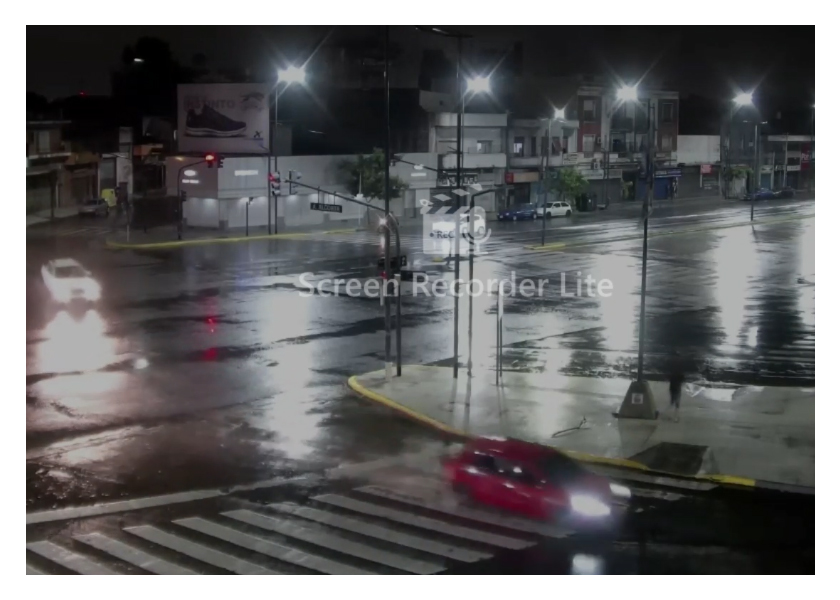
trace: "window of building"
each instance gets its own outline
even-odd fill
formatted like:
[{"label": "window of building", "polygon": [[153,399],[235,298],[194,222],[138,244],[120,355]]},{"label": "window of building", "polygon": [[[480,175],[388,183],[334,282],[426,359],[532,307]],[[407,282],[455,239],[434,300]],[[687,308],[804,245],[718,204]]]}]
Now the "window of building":
[{"label": "window of building", "polygon": [[674,120],[674,102],[663,102],[661,106],[662,122],[665,123],[672,123]]},{"label": "window of building", "polygon": [[662,151],[672,151],[672,136],[668,135],[663,135],[661,139],[661,147]]},{"label": "window of building", "polygon": [[585,99],[583,102],[584,121],[590,122],[594,122],[596,117],[596,104],[594,99]]},{"label": "window of building", "polygon": [[524,137],[514,137],[513,152],[514,156],[520,157],[524,157]]},{"label": "window of building", "polygon": [[36,143],[37,152],[42,153],[47,153],[51,151],[50,144],[50,130],[42,130],[37,132],[37,145]]},{"label": "window of building", "polygon": [[537,139],[536,135],[531,137],[530,152],[530,156],[537,156]]},{"label": "window of building", "polygon": [[492,153],[492,141],[488,140],[478,140],[477,143],[477,153],[488,154]]},{"label": "window of building", "polygon": [[552,155],[558,155],[562,153],[563,148],[561,144],[561,139],[557,136],[553,136],[552,139],[551,149]]},{"label": "window of building", "polygon": [[594,152],[595,146],[595,135],[587,134],[583,136],[583,152]]},{"label": "window of building", "polygon": [[546,136],[542,136],[540,137],[541,155],[546,155],[548,150],[548,139]]}]

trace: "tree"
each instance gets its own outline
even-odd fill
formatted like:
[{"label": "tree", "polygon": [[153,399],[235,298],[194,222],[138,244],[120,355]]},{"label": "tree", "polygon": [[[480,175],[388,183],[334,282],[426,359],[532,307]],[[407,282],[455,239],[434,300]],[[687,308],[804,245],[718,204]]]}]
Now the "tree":
[{"label": "tree", "polygon": [[738,165],[733,166],[724,168],[724,180],[731,183],[733,180],[742,179],[753,172],[752,168],[744,166]]},{"label": "tree", "polygon": [[574,198],[580,194],[586,189],[588,182],[578,170],[572,167],[566,167],[564,168],[547,170],[545,183],[547,191],[555,194],[563,199],[567,196]]},{"label": "tree", "polygon": [[[384,185],[385,156],[382,149],[375,148],[373,153],[368,155],[358,155],[355,160],[343,162],[339,167],[349,188],[359,192],[367,198],[383,200],[385,196]],[[398,198],[407,185],[397,177],[390,176],[391,198]]]}]

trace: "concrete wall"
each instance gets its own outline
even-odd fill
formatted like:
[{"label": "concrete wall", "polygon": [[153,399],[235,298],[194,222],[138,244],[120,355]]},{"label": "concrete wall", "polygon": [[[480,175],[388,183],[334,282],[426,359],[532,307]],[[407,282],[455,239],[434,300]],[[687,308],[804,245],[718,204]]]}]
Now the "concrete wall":
[{"label": "concrete wall", "polygon": [[715,135],[711,136],[691,135],[687,136],[679,136],[678,143],[678,149],[676,153],[676,159],[677,163],[683,163],[687,165],[713,164],[721,160],[720,136]]}]

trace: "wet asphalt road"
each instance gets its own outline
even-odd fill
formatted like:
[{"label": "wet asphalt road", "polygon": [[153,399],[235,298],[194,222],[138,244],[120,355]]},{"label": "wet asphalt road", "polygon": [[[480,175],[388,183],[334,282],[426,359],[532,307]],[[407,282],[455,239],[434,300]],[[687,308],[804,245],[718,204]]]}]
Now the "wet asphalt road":
[{"label": "wet asphalt road", "polygon": [[[345,387],[347,376],[381,368],[384,358],[382,310],[377,299],[339,296],[303,297],[296,288],[301,272],[312,272],[312,278],[371,276],[379,250],[376,236],[363,233],[138,252],[106,251],[100,226],[69,222],[29,232],[27,250],[27,511],[215,487],[315,472],[337,465],[391,457],[428,448],[439,439],[435,434],[354,396]],[[660,378],[665,355],[675,348],[696,359],[696,379],[708,382],[814,385],[814,236],[813,201],[759,202],[756,217],[775,221],[753,227],[730,227],[748,219],[749,205],[658,207],[651,222],[651,237],[648,270],[646,372]],[[612,211],[549,221],[547,241],[570,244],[564,252],[535,253],[524,248],[539,242],[541,223],[496,223],[475,269],[477,278],[549,279],[542,298],[511,298],[505,308],[505,368],[613,377],[635,370],[641,255],[640,228],[635,208]],[[453,298],[415,297],[403,302],[403,362],[452,364]],[[51,306],[38,271],[45,260],[67,255],[82,261],[103,285],[103,301],[91,310],[60,310]],[[476,370],[493,366],[496,301],[485,296],[474,299],[473,360]],[[422,255],[422,231],[407,225],[403,243],[412,262],[436,277],[452,279],[452,270]],[[577,281],[588,276],[612,281],[612,297],[574,297]],[[468,360],[467,298],[461,300],[461,362]]]}]

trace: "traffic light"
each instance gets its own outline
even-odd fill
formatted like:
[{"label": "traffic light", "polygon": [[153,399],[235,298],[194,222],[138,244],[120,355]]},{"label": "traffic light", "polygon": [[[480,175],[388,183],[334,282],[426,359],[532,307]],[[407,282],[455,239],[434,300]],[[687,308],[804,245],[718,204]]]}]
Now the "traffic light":
[{"label": "traffic light", "polygon": [[274,173],[269,173],[269,177],[270,187],[272,195],[276,196],[280,195],[281,191],[281,179],[278,174]]},{"label": "traffic light", "polygon": [[181,191],[180,194],[180,199],[181,203],[182,203],[186,202],[187,198],[187,192],[185,191]]},{"label": "traffic light", "polygon": [[288,176],[289,184],[289,195],[293,195],[297,194],[298,190],[298,186],[292,182],[297,181],[302,178],[302,174],[297,171],[289,171],[289,178]]},{"label": "traffic light", "polygon": [[217,160],[217,156],[215,154],[209,153],[205,155],[205,161],[209,169],[214,167]]},{"label": "traffic light", "polygon": [[223,166],[224,160],[224,156],[220,155],[218,155],[217,158],[217,168],[222,168]]}]

